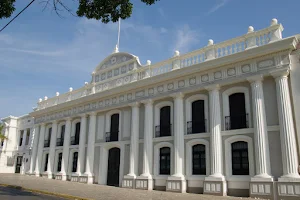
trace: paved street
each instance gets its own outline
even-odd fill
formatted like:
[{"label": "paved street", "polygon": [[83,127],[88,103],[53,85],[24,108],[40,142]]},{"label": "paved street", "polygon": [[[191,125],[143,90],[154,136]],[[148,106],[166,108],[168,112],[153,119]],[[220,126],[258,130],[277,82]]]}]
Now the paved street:
[{"label": "paved street", "polygon": [[[222,197],[206,195],[197,194],[193,194],[185,193],[187,194],[165,192],[163,191],[149,191],[137,190],[121,188],[105,186],[95,184],[91,185],[84,184],[71,182],[67,182],[55,180],[51,180],[44,178],[14,174],[0,174],[0,184],[14,185],[30,189],[39,190],[50,192],[74,196],[83,198],[99,200],[114,200],[118,199],[127,200],[187,200],[223,200],[240,199],[242,198],[228,197]],[[0,199],[3,200],[2,199],[0,195]]]},{"label": "paved street", "polygon": [[7,187],[4,187],[0,186],[0,199],[3,200],[64,200],[61,198],[45,195],[37,194],[29,192],[16,189]]}]

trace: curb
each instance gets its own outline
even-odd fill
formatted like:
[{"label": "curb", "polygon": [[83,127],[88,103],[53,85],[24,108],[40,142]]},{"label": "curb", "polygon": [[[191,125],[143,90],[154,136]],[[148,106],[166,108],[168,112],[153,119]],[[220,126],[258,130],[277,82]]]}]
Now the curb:
[{"label": "curb", "polygon": [[0,184],[0,186],[4,187],[11,188],[19,190],[27,191],[29,192],[43,194],[53,196],[59,197],[67,199],[84,200],[91,200],[93,199],[84,198],[70,195],[57,193],[51,192],[40,190],[25,188],[21,186],[5,184]]}]

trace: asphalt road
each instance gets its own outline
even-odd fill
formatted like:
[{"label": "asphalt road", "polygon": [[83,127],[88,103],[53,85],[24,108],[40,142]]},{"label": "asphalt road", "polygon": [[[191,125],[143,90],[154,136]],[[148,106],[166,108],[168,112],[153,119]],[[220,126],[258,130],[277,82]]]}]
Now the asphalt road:
[{"label": "asphalt road", "polygon": [[52,196],[45,195],[33,193],[16,189],[7,187],[0,186],[0,199],[3,200],[63,200],[63,198],[60,198]]}]

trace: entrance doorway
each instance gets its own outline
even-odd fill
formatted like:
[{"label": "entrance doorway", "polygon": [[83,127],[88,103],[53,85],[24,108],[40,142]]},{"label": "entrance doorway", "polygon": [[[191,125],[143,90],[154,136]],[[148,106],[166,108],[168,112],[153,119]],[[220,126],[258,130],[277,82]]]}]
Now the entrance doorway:
[{"label": "entrance doorway", "polygon": [[20,173],[22,164],[23,156],[18,156],[16,162],[16,166],[15,173]]},{"label": "entrance doorway", "polygon": [[108,164],[107,181],[107,185],[112,186],[118,187],[119,185],[119,178],[120,160],[120,149],[118,148],[111,148],[109,151],[108,160]]}]

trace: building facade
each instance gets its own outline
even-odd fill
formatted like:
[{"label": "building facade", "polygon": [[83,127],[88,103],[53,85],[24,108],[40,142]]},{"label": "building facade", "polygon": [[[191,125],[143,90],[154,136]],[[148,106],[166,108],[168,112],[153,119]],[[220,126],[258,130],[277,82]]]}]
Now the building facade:
[{"label": "building facade", "polygon": [[[148,190],[165,190],[175,192],[187,192],[220,195],[247,196],[274,199],[298,199],[300,195],[300,177],[298,171],[300,128],[300,120],[299,105],[295,102],[300,101],[300,73],[298,35],[282,39],[283,26],[273,19],[270,26],[255,32],[253,27],[248,27],[248,33],[240,37],[217,44],[210,39],[207,46],[198,50],[182,55],[177,50],[172,58],[155,64],[148,60],[145,65],[141,65],[138,57],[116,50],[96,67],[92,74],[92,80],[81,88],[62,94],[57,93],[55,97],[40,99],[36,108],[27,116],[34,122],[28,127],[17,123],[19,118],[9,117],[4,119],[6,135],[15,138],[10,146],[12,158],[18,159],[18,144],[29,151],[23,153],[27,164],[23,171],[28,174],[65,181],[107,185]],[[29,130],[30,142],[23,144],[25,131]],[[0,152],[7,154],[9,145],[5,146],[8,139]],[[3,172],[15,172],[11,169]],[[15,160],[13,167],[17,168]]]}]

